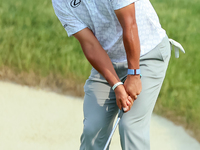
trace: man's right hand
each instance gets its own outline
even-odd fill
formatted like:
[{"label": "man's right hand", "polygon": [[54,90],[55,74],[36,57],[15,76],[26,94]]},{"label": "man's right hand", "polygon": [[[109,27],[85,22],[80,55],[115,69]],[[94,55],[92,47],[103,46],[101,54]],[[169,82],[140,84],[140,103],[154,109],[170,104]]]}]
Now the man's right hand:
[{"label": "man's right hand", "polygon": [[125,90],[124,86],[123,85],[119,85],[114,91],[115,91],[116,98],[116,102],[120,110],[123,108],[124,112],[128,112],[131,108],[133,104],[134,100],[129,96]]}]

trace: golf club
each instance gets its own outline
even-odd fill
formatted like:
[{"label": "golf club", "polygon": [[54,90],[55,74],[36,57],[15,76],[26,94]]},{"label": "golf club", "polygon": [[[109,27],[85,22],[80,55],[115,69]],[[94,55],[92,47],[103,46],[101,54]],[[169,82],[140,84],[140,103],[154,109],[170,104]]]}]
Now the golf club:
[{"label": "golf club", "polygon": [[106,150],[109,144],[114,133],[116,129],[118,124],[119,124],[119,122],[122,117],[124,112],[123,109],[121,110],[119,110],[117,119],[115,124],[108,139],[105,146],[103,150]]}]

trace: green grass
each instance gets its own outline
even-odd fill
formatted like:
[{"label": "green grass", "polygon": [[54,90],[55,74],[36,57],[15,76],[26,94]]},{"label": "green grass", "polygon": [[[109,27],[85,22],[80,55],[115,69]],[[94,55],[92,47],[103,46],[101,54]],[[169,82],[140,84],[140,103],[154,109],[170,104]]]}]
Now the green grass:
[{"label": "green grass", "polygon": [[[18,0],[20,1],[8,0],[1,0],[0,5],[0,68],[10,68],[16,75],[24,72],[28,73],[33,72],[38,75],[38,78],[42,77],[46,77],[50,74],[56,74],[65,78],[76,80],[83,84],[89,75],[91,67],[85,58],[78,42],[73,38],[68,38],[64,29],[55,15],[50,0],[39,1],[39,0],[32,1]],[[181,54],[179,59],[175,59],[173,53],[167,73],[155,110],[157,113],[176,118],[174,119],[182,118],[182,122],[186,124],[188,128],[192,129],[194,131],[200,130],[200,66],[200,53],[199,49],[200,45],[200,0],[175,0],[171,1],[167,0],[151,0],[151,1],[159,16],[161,24],[166,31],[169,37],[176,40],[182,44],[186,51],[186,54]],[[200,132],[198,132],[199,138],[200,140]]]},{"label": "green grass", "polygon": [[[199,48],[200,46],[200,29],[199,31],[200,23],[200,1],[196,0],[191,1],[187,0],[175,0],[169,2],[165,0],[153,0],[152,2],[158,13],[162,26],[166,30],[169,37],[174,39],[181,43],[185,50],[186,50],[186,54],[181,54],[179,59],[174,58],[174,54],[172,52],[172,56],[167,73],[156,107],[156,112],[166,116],[169,110],[170,112],[170,117],[174,118],[174,120],[178,120],[178,118],[182,118],[188,128],[194,130],[200,130],[200,66],[200,60],[199,62],[200,54]],[[200,137],[200,131],[198,136]]]},{"label": "green grass", "polygon": [[31,70],[42,76],[46,76],[50,73],[60,74],[64,76],[76,78],[83,80],[88,77],[89,73],[88,71],[91,67],[83,55],[82,51],[77,41],[73,38],[67,38],[67,35],[62,26],[55,15],[53,9],[51,5],[51,1],[46,0],[42,1],[37,0],[33,1],[27,1],[23,0],[17,1],[11,0],[7,1],[3,0],[0,3],[0,66],[7,66],[13,69],[17,72],[21,72],[24,71],[28,72]]}]

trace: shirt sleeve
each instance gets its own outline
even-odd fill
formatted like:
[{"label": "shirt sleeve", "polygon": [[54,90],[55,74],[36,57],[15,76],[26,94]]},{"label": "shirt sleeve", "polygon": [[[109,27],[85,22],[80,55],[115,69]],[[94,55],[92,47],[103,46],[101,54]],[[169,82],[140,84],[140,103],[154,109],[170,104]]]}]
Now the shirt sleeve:
[{"label": "shirt sleeve", "polygon": [[139,0],[113,0],[111,1],[113,9],[116,10],[120,9],[133,3]]},{"label": "shirt sleeve", "polygon": [[66,5],[63,1],[59,0],[52,0],[52,4],[56,15],[60,21],[62,25],[65,29],[66,30],[69,37],[78,32],[87,27],[87,26],[74,16],[72,12],[70,12],[70,11],[66,6]]}]

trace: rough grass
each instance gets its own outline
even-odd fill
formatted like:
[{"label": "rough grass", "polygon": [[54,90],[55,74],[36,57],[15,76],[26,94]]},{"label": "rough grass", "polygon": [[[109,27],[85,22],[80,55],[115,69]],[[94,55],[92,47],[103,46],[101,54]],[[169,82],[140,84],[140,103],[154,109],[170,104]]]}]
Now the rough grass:
[{"label": "rough grass", "polygon": [[[1,0],[0,5],[0,79],[10,79],[21,83],[35,86],[40,85],[60,88],[61,86],[63,91],[67,91],[72,88],[75,92],[81,90],[74,85],[74,88],[70,87],[71,84],[78,85],[82,85],[88,76],[90,72],[91,67],[85,58],[77,41],[73,38],[68,38],[66,33],[55,15],[50,1],[46,0],[41,1],[37,0],[33,1],[18,0],[20,1],[8,0],[10,1]],[[173,53],[166,76],[155,110],[159,114],[166,116],[179,123],[184,124],[186,128],[191,130],[195,133],[194,135],[200,140],[200,98],[200,78],[200,60],[199,62],[200,53],[199,49],[200,45],[200,29],[200,0],[195,0],[191,1],[187,0],[175,0],[171,1],[165,0],[151,0],[159,16],[162,26],[166,30],[169,37],[174,39],[181,43],[186,50],[186,54],[181,54],[180,59],[175,59]]]},{"label": "rough grass", "polygon": [[59,74],[66,77],[76,78],[78,80],[82,80],[86,79],[89,73],[90,66],[83,54],[77,41],[73,38],[67,38],[67,35],[55,15],[53,9],[51,5],[51,1],[46,0],[42,1],[37,0],[35,1],[28,1],[22,0],[18,1],[10,0],[11,1],[2,0],[0,3],[0,68],[5,66],[13,69],[17,73],[33,71],[39,75],[37,76],[48,76],[50,73]]},{"label": "rough grass", "polygon": [[179,59],[175,59],[173,54],[170,62],[166,77],[156,107],[155,112],[166,116],[170,118],[174,121],[180,124],[184,124],[187,129],[195,131],[193,135],[197,137],[200,141],[200,106],[200,77],[200,60],[199,62],[200,53],[199,49],[200,43],[200,29],[199,31],[200,24],[200,20],[197,18],[200,18],[200,1],[196,0],[192,1],[186,0],[175,0],[169,2],[165,0],[153,0],[152,2],[157,11],[160,18],[161,23],[163,27],[167,32],[168,36],[180,42],[186,50],[186,54],[182,54]]}]

